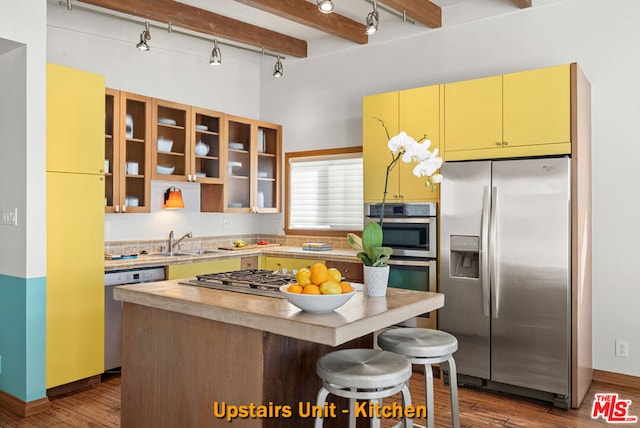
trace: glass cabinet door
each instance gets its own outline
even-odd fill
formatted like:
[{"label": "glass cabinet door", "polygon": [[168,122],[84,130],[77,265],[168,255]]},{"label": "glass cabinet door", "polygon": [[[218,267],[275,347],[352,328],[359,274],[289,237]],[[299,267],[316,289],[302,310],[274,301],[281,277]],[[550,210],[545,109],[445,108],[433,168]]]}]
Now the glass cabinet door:
[{"label": "glass cabinet door", "polygon": [[251,154],[252,144],[252,126],[251,121],[240,118],[230,118],[228,121],[228,139],[225,189],[227,204],[226,211],[232,211],[237,209],[245,211],[251,208],[251,184],[252,158]]},{"label": "glass cabinet door", "polygon": [[255,203],[258,212],[277,212],[279,208],[280,198],[279,186],[281,147],[281,130],[279,126],[259,122],[257,133],[257,191]]},{"label": "glass cabinet door", "polygon": [[105,212],[115,212],[115,206],[119,204],[119,181],[117,176],[119,160],[119,128],[118,124],[119,116],[120,95],[119,91],[106,88],[105,94],[105,159],[104,163],[105,185]]},{"label": "glass cabinet door", "polygon": [[124,207],[123,212],[150,212],[150,182],[151,172],[149,162],[150,131],[149,126],[150,102],[147,97],[126,93],[121,93],[121,108],[122,116],[120,133],[122,142],[120,156],[120,176],[121,183],[120,202]]},{"label": "glass cabinet door", "polygon": [[153,169],[152,174],[154,179],[186,181],[190,166],[189,157],[191,153],[189,146],[189,140],[187,132],[190,122],[189,106],[173,103],[168,101],[154,100],[153,119],[154,126]]},{"label": "glass cabinet door", "polygon": [[224,141],[223,128],[223,114],[216,112],[200,109],[192,107],[193,136],[191,140],[193,145],[192,150],[192,166],[190,170],[190,174],[189,181],[195,181],[205,183],[222,183],[223,178],[221,172],[221,142]]}]

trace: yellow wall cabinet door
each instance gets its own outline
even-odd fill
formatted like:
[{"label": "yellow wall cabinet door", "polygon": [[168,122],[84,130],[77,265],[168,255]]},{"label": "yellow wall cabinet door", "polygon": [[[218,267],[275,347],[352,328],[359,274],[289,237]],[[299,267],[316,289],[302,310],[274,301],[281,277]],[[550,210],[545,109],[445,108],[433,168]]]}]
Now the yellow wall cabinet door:
[{"label": "yellow wall cabinet door", "polygon": [[263,269],[275,271],[283,271],[283,269],[290,273],[293,269],[298,270],[304,267],[310,268],[313,264],[318,263],[326,263],[322,260],[313,259],[297,258],[275,257],[265,256],[263,260]]},{"label": "yellow wall cabinet door", "polygon": [[501,146],[502,140],[502,75],[480,79],[444,84],[444,148],[448,161],[450,152],[483,149],[490,149]]},{"label": "yellow wall cabinet door", "polygon": [[[48,171],[62,171],[95,174],[102,174],[104,170],[104,146],[101,142],[104,128],[105,108],[104,98],[105,90],[105,81],[103,76],[53,64],[47,64],[47,139],[46,162]],[[100,139],[96,145],[95,137],[97,131]]]},{"label": "yellow wall cabinet door", "polygon": [[236,259],[214,260],[213,261],[199,262],[187,264],[170,265],[166,267],[167,275],[167,279],[172,280],[186,278],[191,278],[198,275],[239,270],[241,267],[241,258]]},{"label": "yellow wall cabinet door", "polygon": [[[391,137],[398,133],[398,118],[399,104],[398,91],[363,97],[363,163],[363,194],[365,203],[381,202],[384,194],[386,168],[392,158],[388,145],[388,138],[383,127],[378,119],[383,120]],[[389,177],[387,201],[397,200],[399,195],[399,183],[398,172],[394,171]]]},{"label": "yellow wall cabinet door", "polygon": [[[429,150],[433,151],[440,148],[440,121],[441,85],[432,86],[400,91],[399,96],[399,128],[417,141],[425,135],[431,142]],[[417,202],[439,199],[439,185],[434,189],[425,186],[426,178],[419,178],[412,173],[417,163],[405,163],[401,160],[396,167],[399,175],[399,193],[403,202]]]},{"label": "yellow wall cabinet door", "polygon": [[46,340],[46,387],[50,388],[100,374],[104,371],[104,189],[104,178],[97,175],[47,172],[47,286],[46,315],[47,319]]}]

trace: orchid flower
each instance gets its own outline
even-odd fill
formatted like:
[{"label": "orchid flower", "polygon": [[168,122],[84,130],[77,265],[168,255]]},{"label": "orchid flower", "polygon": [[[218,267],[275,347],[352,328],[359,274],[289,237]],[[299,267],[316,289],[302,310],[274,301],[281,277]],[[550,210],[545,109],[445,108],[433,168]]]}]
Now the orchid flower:
[{"label": "orchid flower", "polygon": [[417,142],[413,145],[412,145],[411,149],[405,152],[402,158],[403,162],[407,163],[412,162],[421,162],[425,160],[431,156],[431,153],[428,149],[431,144],[430,140],[426,139],[423,143]]},{"label": "orchid flower", "polygon": [[394,156],[400,153],[406,153],[412,150],[412,147],[417,143],[413,138],[409,136],[403,131],[397,135],[388,140],[388,146]]}]

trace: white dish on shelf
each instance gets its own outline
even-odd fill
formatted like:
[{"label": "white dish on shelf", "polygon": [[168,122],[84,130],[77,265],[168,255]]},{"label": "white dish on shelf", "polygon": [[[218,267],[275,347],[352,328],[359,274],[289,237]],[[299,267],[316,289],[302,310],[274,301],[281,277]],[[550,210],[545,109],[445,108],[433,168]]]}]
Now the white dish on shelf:
[{"label": "white dish on shelf", "polygon": [[203,131],[208,131],[208,126],[206,125],[199,124],[197,125],[196,126],[196,130]]},{"label": "white dish on shelf", "polygon": [[228,205],[229,208],[240,208],[242,207],[242,203],[236,202],[229,202]]},{"label": "white dish on shelf", "polygon": [[159,165],[161,164],[157,165],[157,173],[163,175],[168,175],[172,174],[175,170],[175,166],[173,165]]},{"label": "white dish on shelf", "polygon": [[244,150],[244,146],[242,143],[234,142],[229,142],[229,146],[228,144],[229,149],[240,150]]},{"label": "white dish on shelf", "polygon": [[171,125],[175,126],[177,122],[176,121],[176,120],[168,118],[158,118],[158,123],[161,124],[167,125]]},{"label": "white dish on shelf", "polygon": [[204,172],[196,172],[195,175],[197,177],[206,177],[206,173]]},{"label": "white dish on shelf", "polygon": [[135,207],[139,206],[139,200],[137,197],[131,196],[127,196],[125,199],[125,205],[131,207]]},{"label": "white dish on shelf", "polygon": [[157,143],[157,150],[160,152],[171,152],[173,144],[173,141],[162,137],[159,137]]},{"label": "white dish on shelf", "polygon": [[198,156],[205,156],[209,153],[210,149],[209,145],[200,141],[196,143],[195,148],[195,154]]}]

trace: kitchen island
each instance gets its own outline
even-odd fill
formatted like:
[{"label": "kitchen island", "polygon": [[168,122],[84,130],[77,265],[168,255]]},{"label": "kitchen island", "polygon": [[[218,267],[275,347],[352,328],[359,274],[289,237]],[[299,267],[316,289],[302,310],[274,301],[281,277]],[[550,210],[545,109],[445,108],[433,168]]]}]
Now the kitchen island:
[{"label": "kitchen island", "polygon": [[[257,296],[185,285],[176,280],[123,286],[115,288],[114,297],[123,302],[122,411],[122,427],[211,427],[226,426],[236,410],[248,412],[246,416],[233,418],[233,427],[313,427],[313,419],[305,415],[307,403],[313,405],[321,383],[315,372],[316,361],[322,355],[340,348],[372,347],[374,331],[444,306],[443,294],[389,288],[386,297],[370,298],[359,292],[342,307],[329,314],[313,314],[300,311],[284,299]],[[325,426],[345,427],[344,415],[325,419]]]}]

